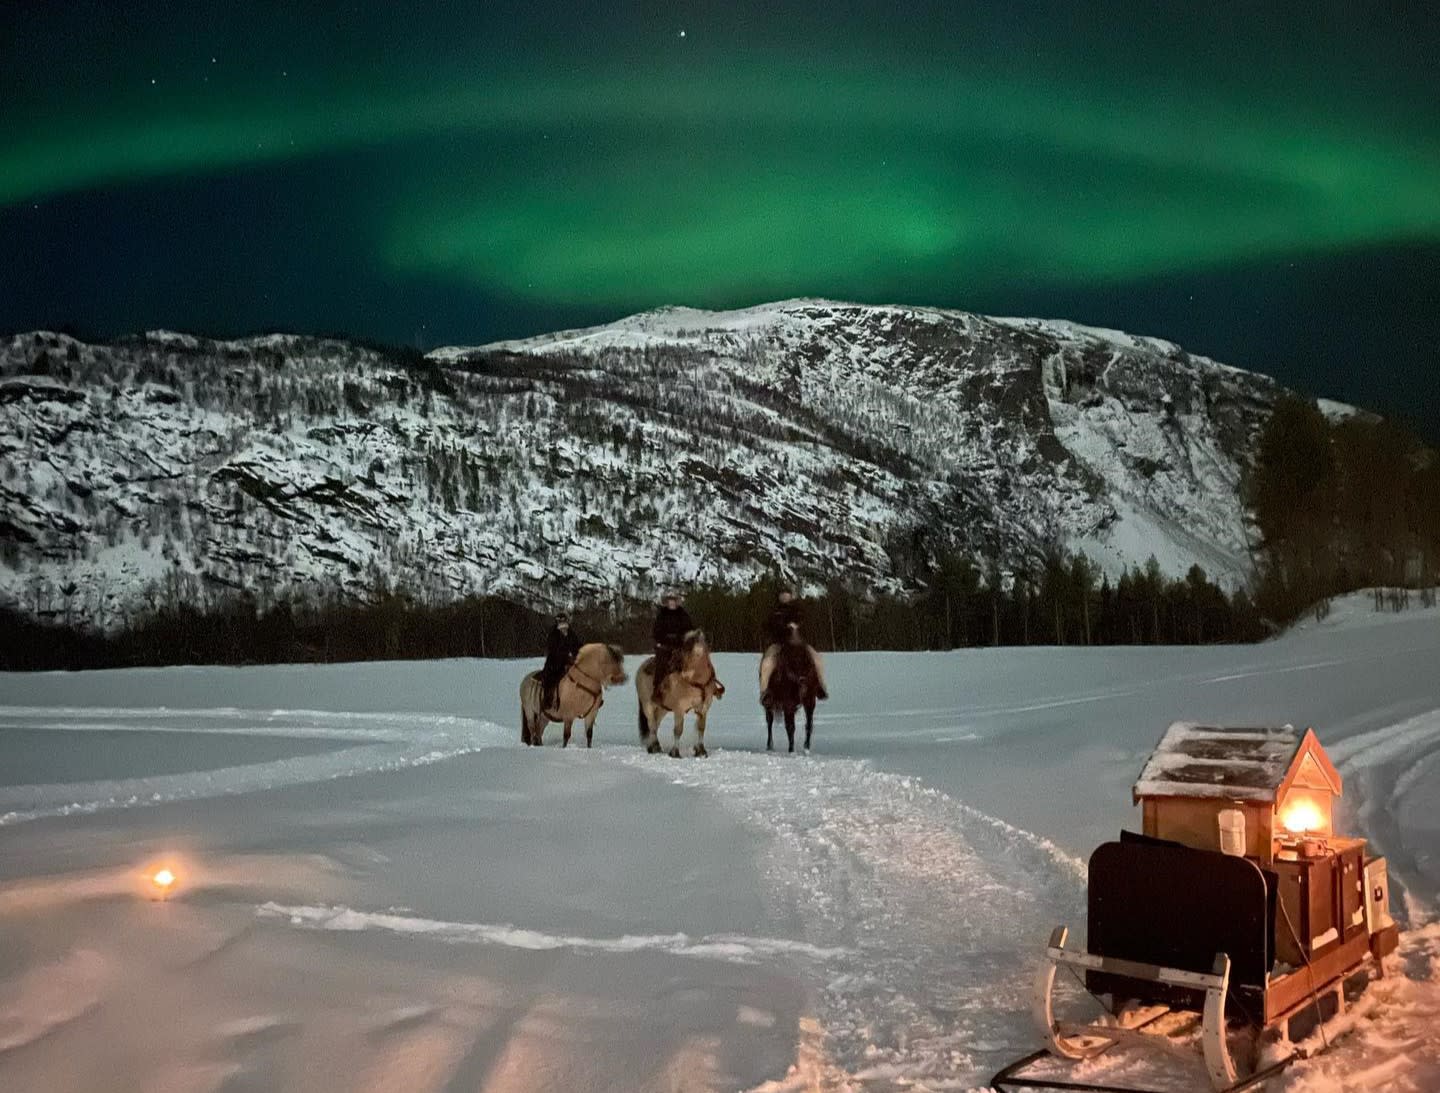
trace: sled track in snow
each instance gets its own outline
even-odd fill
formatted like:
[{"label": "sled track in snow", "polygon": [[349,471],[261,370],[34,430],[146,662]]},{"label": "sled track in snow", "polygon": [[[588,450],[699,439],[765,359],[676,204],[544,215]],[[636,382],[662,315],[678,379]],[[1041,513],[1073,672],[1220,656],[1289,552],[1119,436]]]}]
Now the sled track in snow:
[{"label": "sled track in snow", "polygon": [[284,920],[297,927],[344,932],[378,931],[461,944],[478,944],[538,952],[556,950],[612,954],[648,952],[745,964],[761,964],[778,957],[822,962],[845,955],[843,950],[818,948],[805,942],[730,934],[711,935],[695,938],[684,934],[638,935],[604,938],[557,934],[505,924],[439,921],[395,912],[369,912],[342,906],[291,906],[268,902],[257,908],[259,918]]},{"label": "sled track in snow", "polygon": [[1416,848],[1407,844],[1399,815],[1413,794],[1440,786],[1440,708],[1339,742],[1329,749],[1333,760],[1350,782],[1346,789],[1363,828],[1378,853],[1387,856],[1391,876],[1403,897],[1402,908],[1412,927],[1422,926],[1433,919],[1439,891],[1418,862]]},{"label": "sled track in snow", "polygon": [[1035,953],[1057,921],[1077,922],[1084,912],[1084,864],[1043,839],[979,812],[909,777],[876,771],[862,761],[719,752],[707,761],[682,763],[635,754],[621,760],[673,782],[713,794],[751,825],[774,834],[773,852],[764,869],[777,901],[795,909],[807,943],[843,951],[811,968],[823,1032],[822,1061],[812,1057],[793,1089],[965,1089],[982,1083],[999,1062],[1030,1043],[1029,988]]},{"label": "sled track in snow", "polygon": [[210,769],[98,781],[0,787],[0,827],[43,818],[91,814],[111,810],[248,793],[409,768],[449,760],[484,748],[513,745],[514,732],[488,722],[462,717],[399,713],[387,714],[297,710],[18,707],[0,706],[0,727],[59,733],[134,732],[209,735],[221,750],[226,737],[243,736],[330,740],[338,745],[332,750],[263,762],[215,766]]}]

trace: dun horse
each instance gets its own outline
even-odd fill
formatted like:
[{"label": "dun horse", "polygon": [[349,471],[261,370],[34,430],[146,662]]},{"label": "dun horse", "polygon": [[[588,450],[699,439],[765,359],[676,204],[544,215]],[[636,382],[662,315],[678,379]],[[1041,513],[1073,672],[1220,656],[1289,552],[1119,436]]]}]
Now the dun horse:
[{"label": "dun horse", "polygon": [[793,639],[781,646],[766,689],[761,698],[765,711],[767,731],[767,750],[773,750],[773,726],[777,709],[783,712],[790,753],[795,751],[796,711],[803,706],[806,717],[804,751],[810,751],[815,709],[820,682],[814,661],[807,646],[797,638]]},{"label": "dun horse", "polygon": [[544,710],[543,691],[539,671],[528,674],[522,681],[520,689],[522,724],[521,741],[527,745],[542,746],[545,727],[551,722],[562,722],[564,727],[563,746],[568,746],[571,739],[573,722],[583,721],[587,748],[592,746],[594,722],[604,701],[603,691],[606,686],[625,683],[627,677],[623,665],[623,654],[616,646],[599,643],[589,643],[581,647],[574,662],[559,683],[553,708]]},{"label": "dun horse", "polygon": [[699,758],[707,755],[704,739],[708,711],[713,701],[723,695],[725,689],[716,675],[704,633],[697,630],[686,635],[680,654],[681,668],[663,680],[660,702],[655,702],[653,683],[655,660],[652,656],[642,664],[635,678],[639,703],[639,734],[649,753],[659,753],[662,749],[657,739],[660,725],[667,713],[674,715],[674,743],[668,754],[675,759],[680,757],[679,743],[683,734],[685,714],[694,711],[696,716],[697,741],[693,754]]}]

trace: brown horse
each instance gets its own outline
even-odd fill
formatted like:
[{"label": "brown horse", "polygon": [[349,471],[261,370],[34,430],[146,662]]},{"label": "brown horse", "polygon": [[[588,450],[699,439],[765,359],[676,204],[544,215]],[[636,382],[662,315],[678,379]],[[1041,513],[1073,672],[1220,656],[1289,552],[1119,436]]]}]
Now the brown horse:
[{"label": "brown horse", "polygon": [[761,698],[765,711],[767,731],[767,750],[773,750],[773,726],[777,709],[783,713],[790,753],[795,751],[796,711],[803,706],[806,717],[804,751],[810,752],[814,714],[821,683],[813,655],[805,643],[793,635],[791,640],[780,647],[766,689]]},{"label": "brown horse", "polygon": [[580,648],[575,660],[558,685],[553,708],[545,709],[540,672],[529,673],[522,681],[520,689],[522,724],[521,742],[527,745],[542,746],[545,726],[551,722],[562,722],[564,726],[563,746],[569,746],[573,723],[578,720],[584,723],[587,748],[592,746],[594,722],[604,701],[603,692],[606,686],[625,683],[627,677],[623,664],[623,653],[615,646],[602,643],[589,643]]},{"label": "brown horse", "polygon": [[639,734],[649,753],[659,753],[662,749],[657,739],[660,726],[667,713],[674,715],[674,743],[669,753],[672,758],[680,758],[679,742],[683,734],[685,714],[695,711],[698,740],[693,753],[699,758],[707,755],[704,739],[708,711],[713,701],[724,694],[725,689],[716,676],[707,641],[702,631],[696,630],[687,634],[680,650],[680,669],[663,678],[660,701],[655,702],[653,680],[656,660],[651,656],[642,664],[635,678],[639,703]]}]

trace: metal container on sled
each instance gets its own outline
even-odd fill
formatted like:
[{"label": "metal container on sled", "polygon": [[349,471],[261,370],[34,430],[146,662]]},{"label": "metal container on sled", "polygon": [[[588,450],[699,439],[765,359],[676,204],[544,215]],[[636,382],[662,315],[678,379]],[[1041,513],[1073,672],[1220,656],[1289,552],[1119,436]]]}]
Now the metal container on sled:
[{"label": "metal container on sled", "polygon": [[[1142,807],[1143,828],[1097,848],[1089,863],[1087,948],[1067,948],[1068,929],[1053,932],[1036,985],[1032,1012],[1047,1046],[992,1078],[994,1088],[1117,1091],[1132,1088],[1059,1078],[1037,1065],[1048,1055],[1071,1060],[1090,1059],[1120,1047],[1150,1044],[1175,1049],[1171,1034],[1198,1020],[1204,1068],[1215,1091],[1237,1091],[1255,1086],[1298,1057],[1289,1045],[1291,1019],[1344,1008],[1344,984],[1369,964],[1383,975],[1383,958],[1396,948],[1399,933],[1390,915],[1385,859],[1368,857],[1364,840],[1339,836],[1333,832],[1333,805],[1343,783],[1312,730],[1299,733],[1291,727],[1229,728],[1178,723],[1168,728],[1133,788],[1134,801]],[[1105,1011],[1096,1022],[1062,1021],[1055,1017],[1054,983],[1059,967],[1072,969]],[[1231,1041],[1244,1040],[1249,1058],[1237,1063]],[[1261,1050],[1272,1045],[1280,1048],[1262,1065]]]}]

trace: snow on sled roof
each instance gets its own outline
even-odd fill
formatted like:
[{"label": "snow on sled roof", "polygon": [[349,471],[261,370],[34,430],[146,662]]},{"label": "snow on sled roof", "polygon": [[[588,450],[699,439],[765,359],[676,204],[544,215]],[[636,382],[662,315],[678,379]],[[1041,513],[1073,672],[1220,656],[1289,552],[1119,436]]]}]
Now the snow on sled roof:
[{"label": "snow on sled roof", "polygon": [[1179,722],[1171,725],[1149,759],[1133,789],[1135,800],[1146,797],[1201,797],[1274,802],[1307,739],[1313,739],[1313,732],[1300,733],[1291,725],[1276,727],[1221,727]]}]

